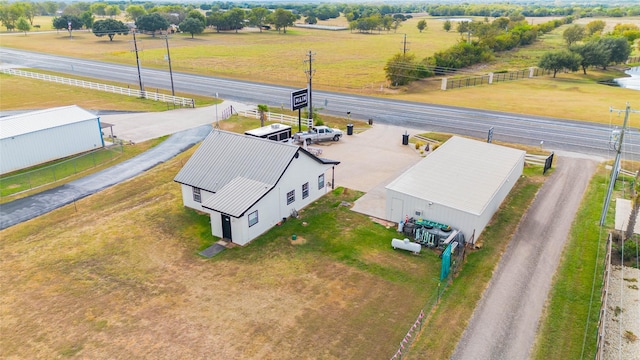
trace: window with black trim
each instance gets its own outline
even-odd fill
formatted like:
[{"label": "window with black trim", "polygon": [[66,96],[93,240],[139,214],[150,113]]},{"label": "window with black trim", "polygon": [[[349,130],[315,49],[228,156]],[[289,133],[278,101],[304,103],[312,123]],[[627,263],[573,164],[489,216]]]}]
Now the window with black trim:
[{"label": "window with black trim", "polygon": [[287,193],[287,206],[295,201],[295,190],[293,190]]},{"label": "window with black trim", "polygon": [[201,203],[201,190],[202,189],[193,187],[193,200],[196,202]]},{"label": "window with black trim", "polygon": [[325,185],[324,180],[324,174],[320,174],[318,178],[318,189],[320,189],[324,188]]},{"label": "window with black trim", "polygon": [[248,219],[249,227],[250,227],[258,223],[259,219],[258,218],[258,211],[256,210],[248,215]]},{"label": "window with black trim", "polygon": [[303,199],[307,198],[309,195],[309,184],[308,182],[302,185],[302,195]]}]

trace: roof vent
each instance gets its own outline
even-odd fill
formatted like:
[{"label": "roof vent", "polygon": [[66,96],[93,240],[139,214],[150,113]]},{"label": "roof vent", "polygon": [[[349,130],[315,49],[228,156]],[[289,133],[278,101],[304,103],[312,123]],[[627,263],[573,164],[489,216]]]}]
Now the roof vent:
[{"label": "roof vent", "polygon": [[280,126],[280,124],[271,124],[271,128],[274,129],[278,129]]}]

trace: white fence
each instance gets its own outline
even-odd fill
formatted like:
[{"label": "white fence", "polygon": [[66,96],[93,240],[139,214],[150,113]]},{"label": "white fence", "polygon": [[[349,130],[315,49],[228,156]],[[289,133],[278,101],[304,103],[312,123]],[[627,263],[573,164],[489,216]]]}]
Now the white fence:
[{"label": "white fence", "polygon": [[176,106],[187,107],[195,107],[195,103],[193,99],[168,95],[146,91],[142,91],[134,89],[126,88],[110,85],[91,82],[39,73],[24,71],[16,69],[2,69],[1,71],[6,74],[21,76],[41,80],[47,81],[96,90],[114,93],[122,95],[138,97],[161,102],[170,103]]},{"label": "white fence", "polygon": [[529,153],[525,154],[525,163],[532,165],[546,166],[545,165],[546,159],[550,156],[548,155],[538,155],[528,154]]},{"label": "white fence", "polygon": [[[283,114],[267,112],[265,115],[266,116],[265,120],[270,121],[283,123],[287,123],[293,125],[298,125],[298,118],[296,117]],[[260,119],[260,114],[258,110],[244,110],[240,111],[240,115],[246,117]],[[313,125],[313,119],[306,119],[302,118],[301,122],[303,126],[312,127]]]}]

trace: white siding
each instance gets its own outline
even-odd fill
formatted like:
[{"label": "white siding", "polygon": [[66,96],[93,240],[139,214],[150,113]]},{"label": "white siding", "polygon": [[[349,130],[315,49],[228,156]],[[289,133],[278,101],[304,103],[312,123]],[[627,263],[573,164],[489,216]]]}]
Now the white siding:
[{"label": "white siding", "polygon": [[6,138],[0,140],[0,152],[2,159],[0,163],[0,170],[2,174],[21,169],[95,149],[103,146],[103,142],[98,118],[88,120]]},{"label": "white siding", "polygon": [[[454,228],[460,230],[464,234],[466,239],[469,240],[475,230],[475,239],[477,239],[520,177],[524,166],[524,152],[521,158],[515,163],[510,171],[498,188],[494,192],[484,208],[480,214],[475,214],[441,204],[431,199],[424,199],[391,189],[387,188],[386,199],[386,210],[385,215],[388,220],[395,222],[405,221],[405,216],[417,218],[420,216],[415,215],[415,210],[420,210],[422,214],[421,218],[449,225]],[[468,192],[478,191],[478,189],[469,188]],[[401,207],[401,210],[396,208]]]},{"label": "white siding", "polygon": [[[327,183],[331,178],[331,165],[321,164],[302,153],[299,157],[293,160],[291,164],[275,187],[264,197],[254,205],[240,218],[231,217],[232,229],[232,242],[241,245],[245,245],[270,229],[284,218],[288,218],[293,209],[300,210],[319,198],[327,192]],[[214,236],[222,237],[221,220],[221,215],[214,211],[211,215],[212,232]],[[249,228],[248,215],[257,210],[258,212],[258,223]],[[295,201],[287,206],[286,193],[295,189]],[[309,182],[309,196],[302,200],[302,184]],[[325,185],[323,189],[318,189],[318,178],[320,174],[325,174]],[[185,194],[183,191],[183,199]]]}]

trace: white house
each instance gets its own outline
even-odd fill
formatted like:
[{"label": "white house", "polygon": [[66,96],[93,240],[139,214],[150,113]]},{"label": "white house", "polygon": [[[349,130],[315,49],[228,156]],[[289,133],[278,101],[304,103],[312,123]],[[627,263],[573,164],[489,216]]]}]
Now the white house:
[{"label": "white house", "polygon": [[183,205],[210,214],[212,234],[240,245],[245,245],[290,215],[293,210],[300,210],[326,193],[333,182],[333,169],[339,162],[316,157],[304,149],[294,145],[224,131],[214,130],[204,141],[173,180],[181,184]]},{"label": "white house", "polygon": [[454,136],[437,149],[386,186],[387,193],[386,202],[386,219],[398,223],[407,217],[420,218],[448,225],[462,231],[468,242],[475,233],[476,240],[523,172],[525,152],[520,150],[460,137]]},{"label": "white house", "polygon": [[77,106],[70,106],[53,108],[0,118],[0,174],[6,173],[99,148],[104,146],[99,117]]}]

